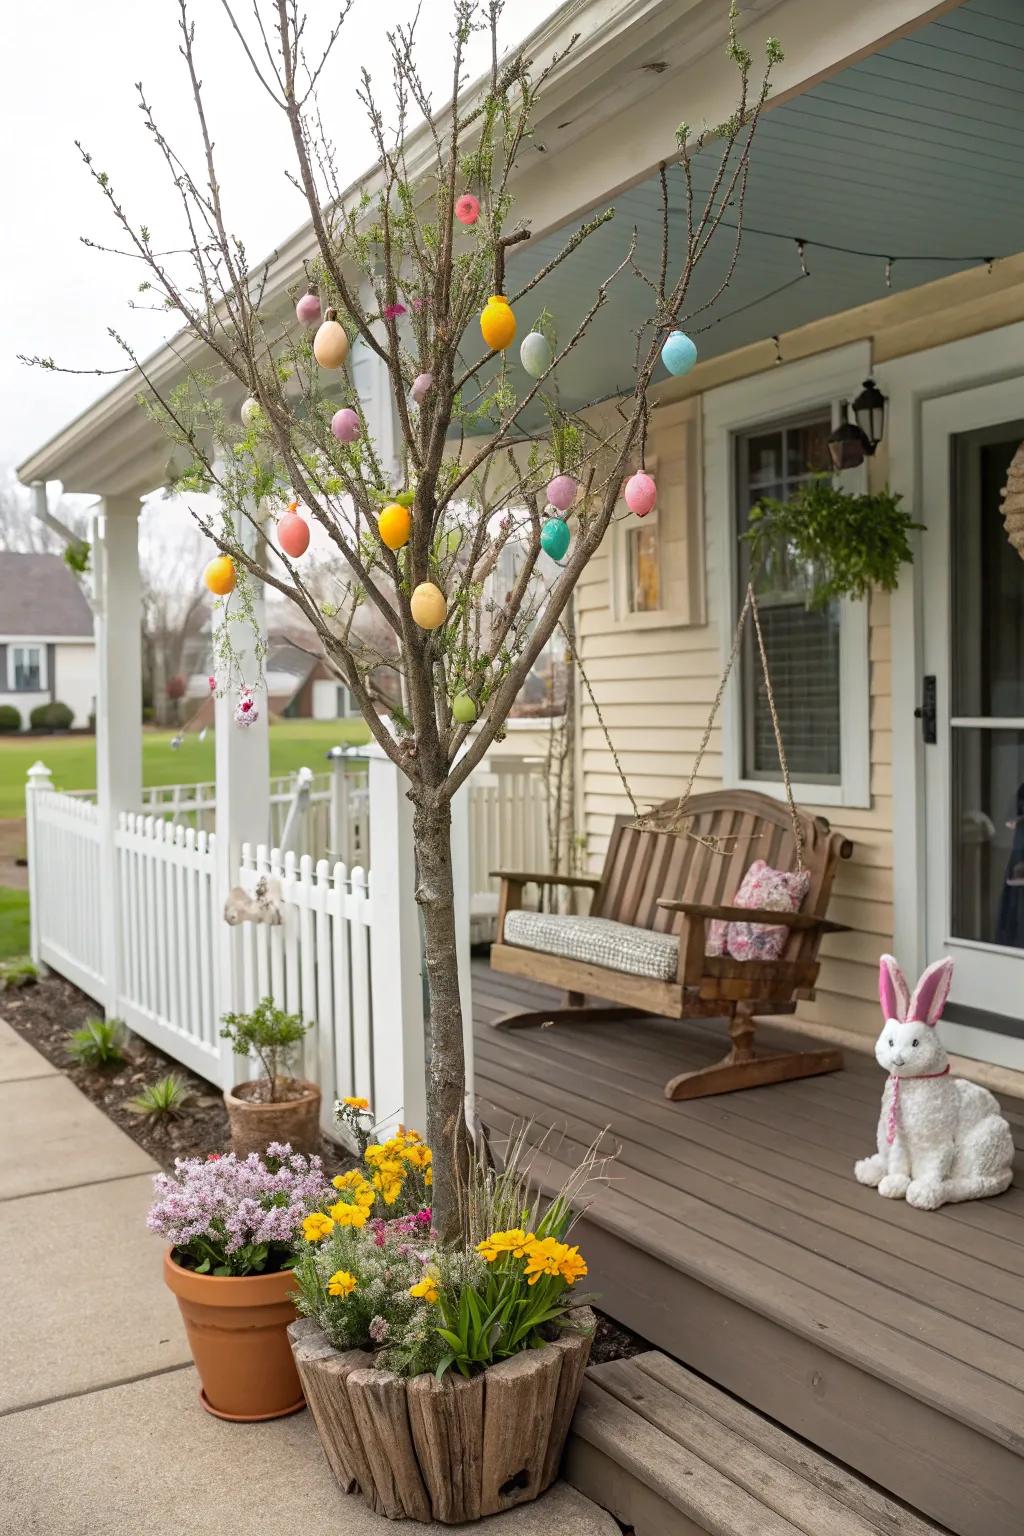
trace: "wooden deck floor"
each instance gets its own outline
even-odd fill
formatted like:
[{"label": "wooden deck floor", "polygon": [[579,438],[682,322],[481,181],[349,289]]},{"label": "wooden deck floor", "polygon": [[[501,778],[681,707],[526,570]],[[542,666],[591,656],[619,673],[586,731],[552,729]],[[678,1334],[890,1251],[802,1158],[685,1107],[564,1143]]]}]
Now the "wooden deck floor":
[{"label": "wooden deck floor", "polygon": [[[675,1105],[663,1099],[662,1084],[682,1068],[701,1065],[722,1054],[722,1027],[655,1019],[498,1032],[490,1024],[501,1013],[556,1001],[550,990],[492,973],[481,959],[473,973],[477,1103],[482,1120],[497,1135],[525,1116],[565,1137],[549,1153],[552,1180],[604,1127],[617,1154],[612,1183],[598,1194],[580,1235],[602,1307],[641,1335],[963,1536],[1020,1536],[1024,1523],[1024,1186],[993,1199],[924,1212],[879,1197],[852,1178],[854,1158],[872,1152],[883,1076],[871,1058],[848,1053],[846,1070],[825,1077]],[[1024,1149],[1024,1102],[1003,1101],[1019,1147]],[[765,1043],[785,1031],[763,1031]]]}]

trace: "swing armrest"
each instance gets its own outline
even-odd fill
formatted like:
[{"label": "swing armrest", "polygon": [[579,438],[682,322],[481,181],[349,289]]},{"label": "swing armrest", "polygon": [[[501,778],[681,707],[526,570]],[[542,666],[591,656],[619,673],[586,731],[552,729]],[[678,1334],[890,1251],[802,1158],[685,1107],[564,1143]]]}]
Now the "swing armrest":
[{"label": "swing armrest", "polygon": [[849,926],[826,918],[808,914],[724,905],[712,905],[659,898],[657,904],[666,910],[682,912],[689,917],[695,917],[704,920],[721,920],[780,926],[803,931],[816,929],[826,933],[850,931]]},{"label": "swing armrest", "polygon": [[489,872],[490,878],[497,878],[509,883],[521,885],[533,883],[544,885],[555,885],[593,889],[597,889],[601,883],[600,877],[591,876],[572,876],[553,873],[545,873],[499,870],[493,870]]}]

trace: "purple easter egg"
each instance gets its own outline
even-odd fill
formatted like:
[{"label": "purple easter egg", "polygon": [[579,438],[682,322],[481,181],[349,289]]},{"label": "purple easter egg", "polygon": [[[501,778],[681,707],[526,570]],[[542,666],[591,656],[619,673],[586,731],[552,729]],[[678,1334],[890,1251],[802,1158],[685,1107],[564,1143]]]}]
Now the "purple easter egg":
[{"label": "purple easter egg", "polygon": [[639,517],[644,517],[650,513],[656,504],[657,491],[654,479],[644,471],[638,471],[631,476],[624,487],[624,498],[629,509]]},{"label": "purple easter egg", "polygon": [[358,413],[350,407],[343,407],[336,412],[331,421],[331,430],[336,439],[345,444],[350,444],[356,441],[360,435],[361,429]]},{"label": "purple easter egg", "polygon": [[564,512],[570,508],[575,500],[578,489],[577,481],[570,475],[562,474],[552,479],[545,490],[548,502],[559,511]]},{"label": "purple easter egg", "polygon": [[322,315],[320,298],[316,292],[311,289],[301,296],[296,305],[296,318],[302,324],[308,326],[319,323]]}]

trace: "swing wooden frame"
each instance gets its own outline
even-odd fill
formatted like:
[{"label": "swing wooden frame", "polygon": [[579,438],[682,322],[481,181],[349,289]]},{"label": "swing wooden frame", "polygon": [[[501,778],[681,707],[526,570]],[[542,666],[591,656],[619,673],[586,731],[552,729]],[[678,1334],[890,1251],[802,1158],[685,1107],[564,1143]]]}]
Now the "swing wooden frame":
[{"label": "swing wooden frame", "polygon": [[[755,1050],[756,1016],[793,1013],[801,1000],[813,999],[822,937],[847,926],[827,919],[827,910],[838,862],[852,856],[853,842],[832,830],[826,818],[799,811],[793,798],[753,588],[748,586],[731,653],[684,793],[646,813],[616,818],[600,878],[522,871],[493,871],[501,880],[496,942],[490,952],[491,969],[565,989],[565,1006],[510,1014],[495,1021],[496,1028],[625,1020],[646,1014],[678,1019],[726,1018],[731,1042],[727,1055],[713,1065],[679,1074],[665,1085],[666,1098],[684,1100],[801,1078],[842,1069],[842,1054],[837,1048],[759,1053]],[[504,941],[507,913],[521,909],[526,886],[592,891],[590,915],[679,938],[677,970],[673,980],[661,980]],[[751,790],[718,790],[694,796],[692,789],[749,615],[754,624],[786,793],[785,802]],[[807,894],[797,913],[733,907],[727,900],[757,856],[775,868],[793,865],[811,876]],[[714,920],[780,925],[790,931],[778,960],[740,960],[706,953],[707,924]],[[587,996],[609,1000],[588,1006]]]}]

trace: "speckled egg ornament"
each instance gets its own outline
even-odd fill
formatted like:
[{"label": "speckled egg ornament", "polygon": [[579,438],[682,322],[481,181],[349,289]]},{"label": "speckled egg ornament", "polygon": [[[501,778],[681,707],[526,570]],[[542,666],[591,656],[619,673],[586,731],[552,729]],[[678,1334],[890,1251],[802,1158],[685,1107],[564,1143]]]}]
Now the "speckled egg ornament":
[{"label": "speckled egg ornament", "polygon": [[681,331],[675,329],[667,338],[662,348],[661,359],[669,373],[676,376],[687,374],[694,366],[697,360],[697,347],[690,337]]},{"label": "speckled egg ornament", "polygon": [[432,387],[434,381],[432,372],[422,372],[414,380],[410,392],[411,399],[417,404],[421,404]]},{"label": "speckled egg ornament", "polygon": [[565,512],[574,504],[578,491],[578,483],[573,476],[562,474],[553,478],[547,485],[546,494],[548,502],[558,511]]},{"label": "speckled egg ornament", "polygon": [[491,295],[481,314],[480,321],[481,334],[485,343],[491,350],[502,351],[513,342],[516,332],[516,321],[507,299],[502,295]]},{"label": "speckled egg ornament", "polygon": [[292,558],[298,558],[306,552],[310,541],[310,526],[298,513],[298,501],[291,503],[287,511],[279,520],[277,526],[278,543],[285,554]]},{"label": "speckled egg ornament", "polygon": [[251,689],[242,689],[234,713],[234,722],[241,727],[248,727],[255,723],[259,717]]},{"label": "speckled egg ornament", "polygon": [[226,596],[235,588],[237,576],[233,560],[228,556],[222,554],[211,560],[207,565],[204,572],[204,582],[210,592],[217,596]]},{"label": "speckled egg ornament", "polygon": [[240,412],[241,420],[246,427],[253,425],[259,418],[261,414],[261,409],[258,399],[249,396],[242,404]]},{"label": "speckled egg ornament", "polygon": [[313,344],[313,353],[318,364],[325,369],[337,369],[342,367],[348,355],[349,343],[344,329],[338,320],[336,310],[330,307],[316,333]]},{"label": "speckled egg ornament", "polygon": [[550,343],[545,335],[538,331],[531,331],[524,338],[520,348],[520,362],[527,374],[534,379],[540,379],[551,365],[553,355]]},{"label": "speckled egg ornament", "polygon": [[562,560],[569,549],[571,538],[570,531],[565,520],[559,517],[552,517],[542,527],[540,538],[541,547],[548,556],[556,561]]},{"label": "speckled egg ornament", "polygon": [[657,491],[654,479],[644,471],[637,471],[627,480],[624,490],[624,498],[629,509],[640,518],[647,516],[653,509],[656,503]]},{"label": "speckled egg ornament", "polygon": [[352,444],[358,439],[361,433],[361,423],[357,412],[352,407],[343,407],[334,414],[331,421],[331,432],[338,441],[344,444]]},{"label": "speckled egg ornament", "polygon": [[478,709],[476,703],[469,694],[462,692],[455,696],[452,705],[452,712],[454,720],[460,724],[471,724],[477,719]]},{"label": "speckled egg ornament", "polygon": [[312,326],[320,321],[322,312],[320,299],[315,289],[311,285],[306,293],[300,297],[296,305],[296,317],[299,323],[305,326]]},{"label": "speckled egg ornament", "polygon": [[435,630],[443,624],[447,615],[447,604],[445,596],[435,584],[428,582],[418,584],[411,595],[410,604],[411,617],[417,625],[426,630]]},{"label": "speckled egg ornament", "polygon": [[410,536],[412,521],[411,514],[406,507],[395,501],[384,507],[378,517],[378,532],[384,544],[393,551],[399,550],[407,543]]},{"label": "speckled egg ornament", "polygon": [[477,221],[480,214],[480,205],[478,200],[473,194],[467,193],[462,195],[457,199],[454,209],[456,219],[465,226],[473,226]]}]

